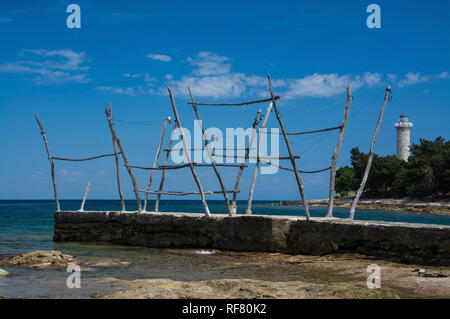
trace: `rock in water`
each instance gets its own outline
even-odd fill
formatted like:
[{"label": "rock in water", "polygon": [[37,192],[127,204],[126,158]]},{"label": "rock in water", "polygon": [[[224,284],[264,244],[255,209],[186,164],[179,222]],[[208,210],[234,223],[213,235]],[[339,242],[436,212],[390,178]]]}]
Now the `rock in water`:
[{"label": "rock in water", "polygon": [[0,269],[0,279],[2,279],[2,278],[7,276],[8,274],[8,272],[6,270]]},{"label": "rock in water", "polygon": [[42,250],[18,255],[6,260],[0,261],[0,265],[10,266],[14,266],[32,268],[62,268],[67,267],[67,265],[71,263],[75,263],[74,257],[70,255],[66,255],[58,251],[48,250]]}]

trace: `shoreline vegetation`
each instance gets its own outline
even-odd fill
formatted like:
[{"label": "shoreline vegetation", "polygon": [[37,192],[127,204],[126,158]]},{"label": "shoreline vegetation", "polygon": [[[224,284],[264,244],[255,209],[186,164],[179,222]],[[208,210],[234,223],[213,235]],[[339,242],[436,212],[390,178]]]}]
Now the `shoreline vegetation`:
[{"label": "shoreline vegetation", "polygon": [[[450,215],[450,198],[440,199],[429,199],[431,200],[403,198],[405,199],[362,199],[358,201],[357,209],[364,210],[379,210],[402,211],[418,212],[422,213],[444,215]],[[353,197],[347,197],[343,198],[335,198],[333,206],[339,208],[346,208],[350,209],[353,201]],[[281,201],[272,203],[264,204],[266,206],[302,206],[302,201]],[[328,198],[324,199],[315,199],[307,201],[309,206],[314,207],[324,207],[328,206]]]}]

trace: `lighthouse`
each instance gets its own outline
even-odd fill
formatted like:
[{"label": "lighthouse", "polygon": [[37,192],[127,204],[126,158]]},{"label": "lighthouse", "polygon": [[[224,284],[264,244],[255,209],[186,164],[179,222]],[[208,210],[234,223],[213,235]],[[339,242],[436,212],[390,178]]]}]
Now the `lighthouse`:
[{"label": "lighthouse", "polygon": [[410,132],[413,125],[407,118],[406,114],[402,113],[398,122],[395,123],[395,127],[397,132],[397,157],[402,160],[407,161],[410,154]]}]

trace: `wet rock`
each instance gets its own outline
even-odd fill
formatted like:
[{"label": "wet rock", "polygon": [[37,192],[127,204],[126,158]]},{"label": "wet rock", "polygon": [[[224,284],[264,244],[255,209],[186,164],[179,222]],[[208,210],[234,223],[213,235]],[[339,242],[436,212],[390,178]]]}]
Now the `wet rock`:
[{"label": "wet rock", "polygon": [[95,298],[95,299],[103,297],[102,296],[102,294],[98,292],[94,292],[92,293],[91,294],[91,298]]},{"label": "wet rock", "polygon": [[74,257],[70,255],[66,255],[58,251],[47,250],[42,250],[18,255],[0,262],[0,265],[9,266],[23,267],[30,268],[64,268],[71,263],[75,263]]},{"label": "wet rock", "polygon": [[430,272],[426,272],[420,273],[419,271],[419,276],[423,277],[436,278],[445,278],[450,276],[450,271],[434,271]]}]

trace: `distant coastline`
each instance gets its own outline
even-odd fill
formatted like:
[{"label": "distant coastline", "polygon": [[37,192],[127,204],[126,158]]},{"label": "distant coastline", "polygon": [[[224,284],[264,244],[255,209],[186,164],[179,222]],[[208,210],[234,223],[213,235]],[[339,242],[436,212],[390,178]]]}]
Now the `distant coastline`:
[{"label": "distant coastline", "polygon": [[[406,198],[404,199],[362,199],[358,202],[357,209],[372,210],[382,210],[403,211],[407,211],[424,213],[446,215],[450,215],[450,198],[437,200],[413,199]],[[347,197],[345,198],[336,198],[334,201],[334,207],[345,208],[350,208],[354,197]],[[302,201],[281,201],[264,205],[271,206],[302,206]],[[308,200],[308,205],[314,207],[321,207],[328,206],[328,198],[324,199],[318,199]]]}]

